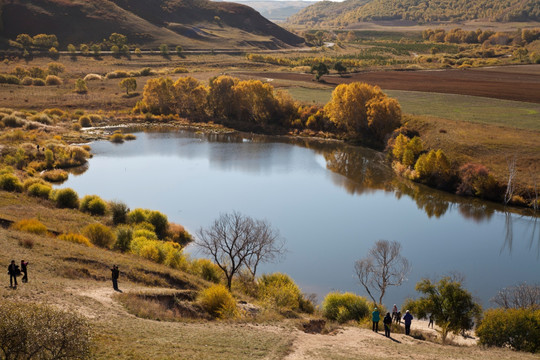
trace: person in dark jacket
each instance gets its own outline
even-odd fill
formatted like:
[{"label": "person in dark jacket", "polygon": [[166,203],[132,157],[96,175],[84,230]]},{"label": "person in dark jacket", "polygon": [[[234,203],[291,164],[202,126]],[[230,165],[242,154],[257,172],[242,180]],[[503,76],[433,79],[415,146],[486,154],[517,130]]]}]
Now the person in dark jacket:
[{"label": "person in dark jacket", "polygon": [[20,271],[18,267],[15,263],[15,259],[14,261],[13,259],[8,267],[8,273],[10,276],[10,287],[15,289],[17,286],[17,276],[20,275]]},{"label": "person in dark jacket", "polygon": [[376,307],[372,313],[372,322],[373,322],[372,326],[372,330],[376,332],[378,332],[378,323],[380,319],[380,314],[377,308]]},{"label": "person in dark jacket", "polygon": [[397,314],[395,321],[396,323],[401,324],[401,313],[402,315],[401,311],[398,311]]},{"label": "person in dark jacket", "polygon": [[113,288],[114,290],[119,291],[118,286],[119,270],[117,265],[113,265],[113,266],[111,269],[112,276]]},{"label": "person in dark jacket", "polygon": [[23,260],[21,260],[21,272],[23,275],[22,279],[20,280],[24,283],[26,283],[28,282],[27,267],[29,263],[30,262],[26,262]]},{"label": "person in dark jacket", "polygon": [[403,318],[405,325],[405,329],[406,335],[410,335],[410,332],[411,322],[413,318],[414,317],[410,314],[409,310],[406,310],[406,313]]},{"label": "person in dark jacket", "polygon": [[386,337],[390,337],[390,327],[392,323],[392,318],[389,312],[387,312],[387,313],[383,320],[384,328]]},{"label": "person in dark jacket", "polygon": [[430,314],[429,318],[428,329],[431,325],[432,330],[434,326],[434,319],[433,314]]}]

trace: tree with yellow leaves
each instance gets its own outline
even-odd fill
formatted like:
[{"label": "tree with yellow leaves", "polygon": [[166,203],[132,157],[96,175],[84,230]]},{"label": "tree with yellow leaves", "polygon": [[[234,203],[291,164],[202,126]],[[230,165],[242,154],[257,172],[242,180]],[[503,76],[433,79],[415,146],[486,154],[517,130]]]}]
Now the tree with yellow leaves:
[{"label": "tree with yellow leaves", "polygon": [[272,117],[276,109],[277,103],[273,92],[273,88],[270,84],[264,83],[258,80],[246,80],[244,81],[240,81],[232,87],[234,95],[234,102],[235,112],[237,120],[248,122],[253,122],[263,124],[268,122]]},{"label": "tree with yellow leaves", "polygon": [[331,121],[339,128],[345,129],[352,137],[359,137],[368,132],[376,136],[379,141],[383,140],[385,136],[399,126],[401,119],[401,110],[397,101],[389,98],[381,91],[379,87],[370,85],[365,83],[354,82],[350,84],[341,84],[333,91],[331,100],[324,108],[325,112]]},{"label": "tree with yellow leaves", "polygon": [[173,83],[170,78],[155,78],[147,81],[147,82],[143,90],[142,106],[147,110],[155,114],[167,114],[171,112],[173,100],[172,91]]},{"label": "tree with yellow leaves", "polygon": [[206,108],[208,92],[207,88],[196,79],[192,77],[180,77],[172,86],[172,108],[175,113],[188,118],[200,120],[206,117]]},{"label": "tree with yellow leaves", "polygon": [[234,95],[232,88],[238,83],[239,79],[226,75],[222,75],[209,80],[208,106],[213,116],[223,118],[231,118],[234,114]]}]

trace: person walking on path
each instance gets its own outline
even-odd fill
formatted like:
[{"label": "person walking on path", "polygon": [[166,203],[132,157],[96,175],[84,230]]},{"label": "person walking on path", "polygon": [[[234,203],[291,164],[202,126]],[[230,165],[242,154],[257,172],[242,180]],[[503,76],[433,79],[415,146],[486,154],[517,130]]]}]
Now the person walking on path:
[{"label": "person walking on path", "polygon": [[378,323],[380,319],[380,314],[377,308],[374,308],[374,310],[372,313],[372,322],[373,322],[372,326],[372,330],[376,332],[378,332]]},{"label": "person walking on path", "polygon": [[390,327],[392,323],[392,318],[389,312],[387,312],[387,313],[383,320],[384,328],[386,337],[390,337]]},{"label": "person walking on path", "polygon": [[113,288],[116,291],[120,291],[118,288],[118,282],[119,274],[119,270],[117,265],[113,265],[113,266],[111,269],[112,276]]},{"label": "person walking on path", "polygon": [[10,288],[12,288],[16,289],[17,285],[17,276],[20,275],[20,271],[18,267],[15,263],[15,259],[14,261],[13,259],[8,267],[8,273],[10,276]]},{"label": "person walking on path", "polygon": [[28,282],[27,267],[29,263],[30,262],[26,262],[23,260],[21,260],[21,272],[23,275],[22,279],[20,280],[24,283],[26,283]]},{"label": "person walking on path", "polygon": [[410,335],[410,332],[411,322],[413,318],[414,317],[410,314],[409,310],[406,310],[406,314],[404,315],[403,319],[405,323],[405,331],[406,335]]}]

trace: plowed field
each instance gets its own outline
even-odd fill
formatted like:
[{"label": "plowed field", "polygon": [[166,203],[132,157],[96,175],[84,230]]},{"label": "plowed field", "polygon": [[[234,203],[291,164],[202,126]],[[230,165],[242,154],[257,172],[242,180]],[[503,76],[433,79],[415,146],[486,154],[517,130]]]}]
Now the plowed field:
[{"label": "plowed field", "polygon": [[[479,96],[518,101],[540,103],[540,65],[529,65],[520,67],[502,67],[495,69],[484,69],[415,71],[375,71],[351,74],[341,77],[336,75],[324,76],[323,81],[330,85],[360,81],[379,86],[383,89],[446,93]],[[313,81],[313,75],[301,73],[263,72],[249,74],[267,78],[309,82]]]}]

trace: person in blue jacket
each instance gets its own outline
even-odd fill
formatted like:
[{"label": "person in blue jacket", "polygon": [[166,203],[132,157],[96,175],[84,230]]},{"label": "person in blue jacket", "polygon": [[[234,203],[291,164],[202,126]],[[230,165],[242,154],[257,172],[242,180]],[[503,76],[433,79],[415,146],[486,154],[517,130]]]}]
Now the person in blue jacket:
[{"label": "person in blue jacket", "polygon": [[373,321],[372,329],[373,331],[378,332],[378,323],[380,319],[380,314],[377,308],[376,307],[372,313],[372,323]]},{"label": "person in blue jacket", "polygon": [[405,331],[406,335],[410,335],[410,332],[411,322],[413,318],[414,317],[410,314],[409,310],[406,310],[406,314],[404,315],[403,319],[405,323]]}]

